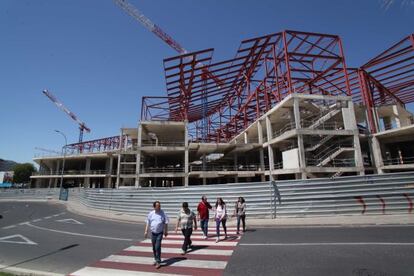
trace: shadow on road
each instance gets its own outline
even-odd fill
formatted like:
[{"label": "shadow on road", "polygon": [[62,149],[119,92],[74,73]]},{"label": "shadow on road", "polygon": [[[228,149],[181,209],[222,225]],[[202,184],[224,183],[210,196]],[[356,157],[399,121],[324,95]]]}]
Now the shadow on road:
[{"label": "shadow on road", "polygon": [[73,248],[79,246],[79,244],[73,244],[61,248],[57,250],[55,250],[46,254],[40,255],[40,256],[29,259],[16,263],[6,266],[2,268],[0,268],[0,271],[6,269],[10,267],[18,266],[19,265],[33,261],[41,258],[55,254],[59,252]]},{"label": "shadow on road", "polygon": [[161,262],[163,266],[169,266],[177,262],[182,261],[188,259],[184,257],[174,257],[172,258],[171,258],[164,260]]}]

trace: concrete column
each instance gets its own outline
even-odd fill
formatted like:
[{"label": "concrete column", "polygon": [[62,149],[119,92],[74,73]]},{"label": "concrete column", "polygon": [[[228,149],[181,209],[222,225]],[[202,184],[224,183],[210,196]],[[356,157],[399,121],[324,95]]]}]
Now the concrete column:
[{"label": "concrete column", "polygon": [[106,188],[112,188],[112,177],[111,177],[113,169],[113,157],[111,153],[110,155],[109,153],[108,158],[106,161],[106,167],[105,165],[106,174],[104,186]]},{"label": "concrete column", "polygon": [[[121,161],[121,156],[122,146],[121,144],[119,145],[118,158],[117,169],[116,188],[118,188],[120,184],[120,177]],[[119,139],[121,143],[122,141],[123,131],[121,128],[120,138]]]},{"label": "concrete column", "polygon": [[401,126],[401,122],[400,115],[398,105],[394,105],[392,106],[394,118],[396,125],[397,128],[401,128],[402,124]]},{"label": "concrete column", "polygon": [[[86,160],[85,173],[88,174],[90,173],[91,159],[92,158],[86,158]],[[84,187],[86,188],[90,188],[90,177],[85,177],[84,180]]]},{"label": "concrete column", "polygon": [[[274,166],[274,157],[273,150],[270,144],[268,144],[267,149],[268,147],[268,151],[269,173],[269,180],[272,181],[274,180],[273,176]],[[273,134],[271,122],[268,116],[266,116],[266,123],[267,139],[269,143],[272,140],[272,132]]]},{"label": "concrete column", "polygon": [[377,132],[381,132],[382,130],[380,126],[380,121],[379,119],[377,107],[373,107],[372,110],[373,117],[374,119],[374,123],[376,127],[377,131]]},{"label": "concrete column", "polygon": [[[56,167],[56,169],[54,173],[56,175],[60,175],[60,168],[61,164],[60,160],[57,160]],[[55,188],[57,187],[59,178],[57,176],[56,178],[55,176],[54,181],[53,187]]]},{"label": "concrete column", "polygon": [[261,170],[263,173],[261,176],[261,181],[263,182],[265,181],[265,177],[264,173],[265,169],[264,158],[263,139],[263,132],[262,123],[260,120],[257,122],[258,130],[258,142],[261,146],[259,150],[260,162],[260,166]]},{"label": "concrete column", "polygon": [[140,183],[141,157],[142,136],[142,126],[140,123],[138,127],[137,143],[137,147],[136,162],[136,171],[135,186],[136,188],[140,187]]},{"label": "concrete column", "polygon": [[188,129],[188,123],[186,120],[185,124],[184,143],[185,148],[184,155],[184,174],[185,172],[184,181],[184,186],[189,186],[189,148]]},{"label": "concrete column", "polygon": [[346,121],[352,123],[352,128],[354,131],[353,139],[354,149],[355,154],[354,155],[355,163],[356,167],[358,167],[360,176],[365,174],[362,154],[359,137],[359,132],[358,127],[356,121],[355,114],[354,105],[352,101],[348,101],[348,108],[349,112],[345,113],[344,111],[343,113],[343,117],[346,113],[346,116],[349,116],[349,118],[342,118]]},{"label": "concrete column", "polygon": [[114,187],[118,188],[120,184],[120,171],[121,163],[120,165],[121,161],[121,155],[122,154],[118,153],[117,164],[117,171],[116,182],[116,186]]},{"label": "concrete column", "polygon": [[[52,186],[53,178],[49,178],[48,188],[51,188]],[[50,171],[50,175],[54,174],[53,173],[53,166],[51,166]]]},{"label": "concrete column", "polygon": [[[305,150],[303,140],[304,139],[302,134],[299,134],[297,138],[298,145],[299,161],[300,170],[302,171],[301,176],[302,179],[306,179],[307,177],[306,173],[304,172],[306,168]],[[295,122],[295,128],[300,130],[301,126],[301,120],[299,102],[299,98],[294,97],[296,98],[293,99],[294,103],[293,107]]]},{"label": "concrete column", "polygon": [[[234,171],[237,171],[238,169],[238,155],[236,152],[234,155]],[[238,178],[238,173],[235,177],[235,183],[238,183],[239,179]]]},{"label": "concrete column", "polygon": [[384,165],[382,157],[381,149],[380,144],[378,140],[375,136],[372,136],[372,140],[371,138],[372,144],[371,142],[372,148],[372,153],[374,158],[375,166],[377,170],[378,174],[383,174],[382,166]]}]

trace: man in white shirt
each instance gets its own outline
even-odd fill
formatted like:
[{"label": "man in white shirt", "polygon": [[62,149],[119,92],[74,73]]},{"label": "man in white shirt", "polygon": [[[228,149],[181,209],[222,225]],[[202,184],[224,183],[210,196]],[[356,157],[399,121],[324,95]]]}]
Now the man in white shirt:
[{"label": "man in white shirt", "polygon": [[167,238],[168,232],[168,226],[169,220],[167,216],[161,209],[161,205],[159,201],[154,201],[153,206],[154,210],[149,213],[146,220],[146,224],[145,228],[144,237],[147,238],[148,236],[148,227],[151,231],[151,238],[153,250],[154,258],[154,264],[158,270],[161,266],[161,243],[163,235]]}]

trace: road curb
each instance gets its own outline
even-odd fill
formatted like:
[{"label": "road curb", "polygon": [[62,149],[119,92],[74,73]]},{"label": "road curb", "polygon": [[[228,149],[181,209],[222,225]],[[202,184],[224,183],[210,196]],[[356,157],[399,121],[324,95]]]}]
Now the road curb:
[{"label": "road curb", "polygon": [[33,276],[64,276],[65,274],[54,273],[52,272],[48,272],[36,270],[27,269],[16,267],[11,266],[11,267],[0,265],[0,271],[14,274],[18,275]]}]

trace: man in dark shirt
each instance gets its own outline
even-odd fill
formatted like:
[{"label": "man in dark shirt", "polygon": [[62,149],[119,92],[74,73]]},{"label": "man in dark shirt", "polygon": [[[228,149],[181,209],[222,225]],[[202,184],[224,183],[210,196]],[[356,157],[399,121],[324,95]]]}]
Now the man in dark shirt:
[{"label": "man in dark shirt", "polygon": [[208,203],[207,198],[207,197],[203,195],[201,199],[201,201],[198,205],[197,209],[198,213],[198,218],[200,222],[200,226],[203,232],[203,238],[206,239],[207,239],[208,235],[208,227],[209,213],[209,209],[212,209],[212,206]]}]

